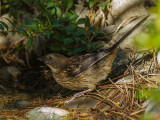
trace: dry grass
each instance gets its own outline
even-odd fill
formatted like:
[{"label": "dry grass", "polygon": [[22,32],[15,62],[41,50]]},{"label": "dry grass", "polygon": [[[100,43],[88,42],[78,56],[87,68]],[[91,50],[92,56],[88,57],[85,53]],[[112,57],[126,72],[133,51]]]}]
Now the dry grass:
[{"label": "dry grass", "polygon": [[[70,111],[73,115],[75,119],[91,120],[94,119],[102,119],[102,117],[105,117],[109,119],[127,120],[137,120],[142,115],[145,110],[142,106],[142,105],[144,101],[143,99],[138,98],[136,92],[148,87],[152,87],[156,88],[159,81],[157,81],[159,76],[158,70],[156,66],[155,65],[154,66],[155,62],[153,57],[149,62],[144,62],[143,66],[139,66],[139,68],[133,69],[132,70],[129,68],[133,68],[133,64],[129,66],[128,67],[128,72],[125,73],[129,74],[130,72],[130,77],[125,77],[122,79],[133,79],[128,82],[121,83],[113,82],[114,81],[110,79],[108,80],[112,83],[99,86],[98,85],[97,90],[96,92],[92,92],[84,96],[89,97],[91,97],[100,101],[96,106],[91,109],[87,109],[83,110],[76,108],[78,109],[70,109]],[[46,99],[42,97],[38,97],[31,102],[31,104],[27,108],[19,110],[13,109],[5,109],[1,110],[0,114],[0,118],[7,118],[7,120],[25,120],[25,112],[29,110],[39,106],[45,105],[59,107],[63,108],[63,104],[66,99],[60,99],[60,96],[56,96],[50,99]],[[0,99],[0,103],[6,104],[14,98],[9,97],[8,99],[6,98],[2,98]],[[146,73],[148,74],[142,74],[140,69],[144,68],[144,66],[149,66],[147,71]]]}]

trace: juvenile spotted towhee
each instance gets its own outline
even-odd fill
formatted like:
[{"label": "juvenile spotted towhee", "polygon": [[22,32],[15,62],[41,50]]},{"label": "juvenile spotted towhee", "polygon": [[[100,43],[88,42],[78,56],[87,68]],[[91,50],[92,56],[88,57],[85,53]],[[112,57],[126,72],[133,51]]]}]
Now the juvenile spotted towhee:
[{"label": "juvenile spotted towhee", "polygon": [[54,53],[48,54],[45,59],[45,63],[48,65],[52,72],[53,76],[57,82],[65,88],[67,88],[73,90],[86,90],[74,95],[68,102],[72,100],[76,97],[80,96],[87,92],[91,91],[95,89],[97,84],[103,80],[105,80],[110,72],[112,65],[112,63],[115,57],[117,49],[116,49],[119,44],[131,33],[139,26],[141,25],[143,21],[145,21],[148,16],[146,16],[139,22],[121,38],[120,39],[120,40],[111,47],[102,51],[94,52],[95,53],[90,53],[78,56],[75,56],[68,58],[60,54]]}]

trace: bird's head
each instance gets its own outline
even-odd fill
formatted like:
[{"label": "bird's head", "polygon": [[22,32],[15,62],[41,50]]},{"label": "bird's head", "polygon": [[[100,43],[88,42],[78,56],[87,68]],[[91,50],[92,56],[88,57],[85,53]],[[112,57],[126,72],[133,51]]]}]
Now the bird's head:
[{"label": "bird's head", "polygon": [[49,54],[45,57],[43,61],[47,64],[52,71],[53,73],[57,73],[63,69],[67,63],[68,61],[68,59],[64,56],[60,54],[54,53],[50,53],[52,54]]}]

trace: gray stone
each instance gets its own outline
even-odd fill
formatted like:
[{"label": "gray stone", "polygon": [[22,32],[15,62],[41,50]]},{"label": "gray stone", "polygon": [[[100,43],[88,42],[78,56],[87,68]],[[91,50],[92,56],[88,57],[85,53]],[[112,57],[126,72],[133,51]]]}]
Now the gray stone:
[{"label": "gray stone", "polygon": [[30,120],[72,120],[72,117],[70,113],[66,110],[58,108],[52,107],[38,107],[36,108],[31,110],[26,113],[26,117]]},{"label": "gray stone", "polygon": [[13,101],[13,106],[18,109],[21,109],[26,107],[31,103],[29,101],[23,100],[15,100],[17,101]]},{"label": "gray stone", "polygon": [[96,105],[101,101],[94,98],[84,96],[80,96],[82,97],[79,97],[68,103],[64,105],[65,108],[74,109],[76,108],[81,109],[92,108],[96,106]]},{"label": "gray stone", "polygon": [[13,66],[9,66],[5,67],[4,66],[1,70],[0,68],[0,80],[3,80],[7,82],[17,82],[19,77],[20,77],[21,73],[21,71],[17,68]]}]

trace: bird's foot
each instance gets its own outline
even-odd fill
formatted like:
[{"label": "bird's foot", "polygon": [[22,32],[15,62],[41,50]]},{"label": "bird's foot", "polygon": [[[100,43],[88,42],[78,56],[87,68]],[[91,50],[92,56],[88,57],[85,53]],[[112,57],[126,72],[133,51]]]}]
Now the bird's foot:
[{"label": "bird's foot", "polygon": [[81,96],[84,95],[84,94],[89,92],[93,90],[91,89],[87,89],[87,90],[80,92],[77,93],[73,95],[75,96],[73,96],[68,100],[63,103],[66,104],[70,102],[76,98]]}]

